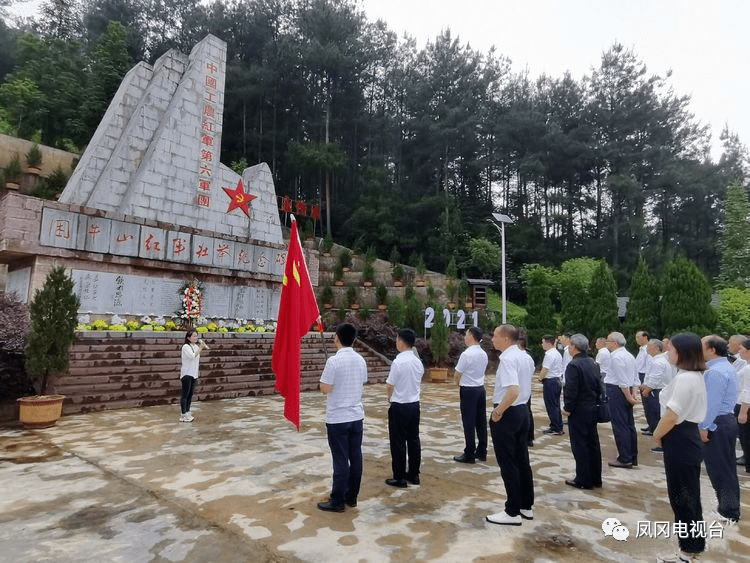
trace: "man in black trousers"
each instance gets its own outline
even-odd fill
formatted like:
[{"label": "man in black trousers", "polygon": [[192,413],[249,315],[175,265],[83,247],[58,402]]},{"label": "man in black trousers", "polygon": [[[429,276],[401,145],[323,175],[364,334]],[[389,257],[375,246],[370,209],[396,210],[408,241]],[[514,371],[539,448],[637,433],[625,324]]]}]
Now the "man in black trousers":
[{"label": "man in black trousers", "polygon": [[587,352],[589,344],[588,340],[583,334],[573,334],[570,339],[570,351],[572,358],[565,371],[565,384],[563,392],[564,404],[563,414],[568,417],[571,448],[576,462],[576,474],[574,479],[565,480],[565,484],[582,489],[591,489],[602,485],[601,469],[602,469],[600,444],[597,427],[597,402],[601,400],[603,392],[599,366]]}]

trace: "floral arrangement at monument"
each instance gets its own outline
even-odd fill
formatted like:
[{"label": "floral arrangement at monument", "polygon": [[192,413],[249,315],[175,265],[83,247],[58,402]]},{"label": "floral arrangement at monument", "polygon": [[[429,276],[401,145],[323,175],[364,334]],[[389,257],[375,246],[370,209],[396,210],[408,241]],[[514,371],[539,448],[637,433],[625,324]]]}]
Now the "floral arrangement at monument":
[{"label": "floral arrangement at monument", "polygon": [[179,291],[182,299],[182,309],[178,312],[178,316],[183,319],[188,326],[193,326],[198,318],[201,317],[202,305],[202,296],[204,287],[201,281],[194,280],[183,283]]}]

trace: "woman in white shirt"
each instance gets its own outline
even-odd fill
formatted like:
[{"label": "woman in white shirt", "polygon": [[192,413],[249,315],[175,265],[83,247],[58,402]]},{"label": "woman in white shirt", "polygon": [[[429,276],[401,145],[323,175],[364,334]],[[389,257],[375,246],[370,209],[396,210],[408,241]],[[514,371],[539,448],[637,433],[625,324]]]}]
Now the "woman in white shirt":
[{"label": "woman in white shirt", "polygon": [[657,447],[662,447],[664,452],[664,462],[668,494],[676,522],[684,523],[688,532],[686,537],[678,539],[680,550],[677,554],[656,559],[663,562],[685,563],[697,560],[705,549],[705,539],[695,523],[703,521],[700,497],[700,475],[703,456],[703,446],[697,425],[706,417],[707,405],[706,391],[702,372],[706,369],[700,337],[693,333],[681,333],[672,337],[668,348],[669,360],[678,370],[676,375],[660,394],[661,418],[652,436]]},{"label": "woman in white shirt", "polygon": [[[743,341],[739,351],[739,356],[749,363],[739,371],[738,377],[740,380],[740,393],[737,401],[740,405],[740,409],[738,415],[738,422],[740,430],[740,439],[744,452],[750,452],[750,424],[748,424],[748,411],[750,408],[750,338]],[[745,468],[746,472],[750,473],[750,456],[745,455]]]},{"label": "woman in white shirt", "polygon": [[180,374],[182,389],[180,402],[181,410],[180,422],[191,422],[195,419],[190,412],[191,404],[195,383],[199,375],[199,360],[201,352],[206,346],[203,340],[198,341],[198,333],[193,329],[189,329],[186,334],[184,344],[182,348],[181,355],[182,364]]}]

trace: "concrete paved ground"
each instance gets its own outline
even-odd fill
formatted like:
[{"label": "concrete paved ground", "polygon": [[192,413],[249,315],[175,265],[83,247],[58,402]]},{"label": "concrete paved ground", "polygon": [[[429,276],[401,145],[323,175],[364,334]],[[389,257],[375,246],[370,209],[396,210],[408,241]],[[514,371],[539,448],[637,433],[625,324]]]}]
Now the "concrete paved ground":
[{"label": "concrete paved ground", "polygon": [[[195,423],[179,424],[177,405],[113,411],[63,417],[54,428],[27,432],[9,424],[0,428],[0,562],[279,562],[283,561],[336,562],[653,561],[656,555],[676,550],[676,538],[636,537],[639,522],[672,521],[660,457],[648,451],[651,439],[640,436],[640,466],[632,471],[605,467],[616,454],[609,425],[599,425],[605,460],[604,488],[586,492],[563,485],[563,480],[574,475],[568,437],[541,435],[546,422],[539,385],[534,390],[536,438],[531,457],[535,478],[535,519],[515,528],[486,523],[485,515],[502,510],[506,495],[495,459],[469,467],[451,460],[463,448],[456,386],[448,384],[423,384],[421,437],[423,450],[422,486],[395,490],[382,482],[391,475],[384,385],[367,386],[365,392],[364,479],[358,507],[341,514],[321,513],[315,503],[328,496],[331,466],[324,425],[325,399],[316,392],[302,395],[302,427],[299,433],[282,417],[282,401],[278,396],[245,398],[194,404]],[[722,536],[709,539],[705,561],[750,561],[750,529],[746,520],[722,530]],[[631,531],[627,542],[604,536],[601,527],[604,518],[616,517]],[[710,525],[717,500],[705,474],[701,483],[704,518]],[[743,517],[750,520],[750,478],[741,472]],[[641,406],[637,406],[637,427],[644,426]]]}]

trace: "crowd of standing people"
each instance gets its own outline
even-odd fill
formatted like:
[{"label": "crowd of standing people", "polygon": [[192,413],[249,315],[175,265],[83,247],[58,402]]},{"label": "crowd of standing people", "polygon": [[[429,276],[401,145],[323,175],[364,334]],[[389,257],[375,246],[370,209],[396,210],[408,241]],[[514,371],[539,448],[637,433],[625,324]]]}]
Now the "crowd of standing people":
[{"label": "crowd of standing people", "polygon": [[[539,371],[525,348],[526,340],[523,330],[508,324],[496,327],[491,336],[492,347],[500,353],[489,417],[484,379],[489,355],[481,346],[483,334],[476,326],[465,331],[466,348],[457,361],[455,371],[464,436],[464,451],[453,460],[470,465],[487,459],[489,435],[504,484],[506,500],[503,510],[486,516],[486,520],[494,524],[518,526],[534,517],[534,479],[528,452],[533,439],[533,423],[529,408],[534,374],[542,382],[544,403],[550,423],[544,434],[563,435],[566,416],[572,453],[575,461],[575,475],[564,483],[581,490],[602,487],[602,457],[597,424],[610,420],[618,456],[607,464],[620,470],[638,467],[638,445],[634,409],[641,402],[647,424],[640,432],[653,438],[652,452],[663,454],[668,497],[676,520],[688,533],[679,536],[679,552],[659,561],[696,561],[705,549],[705,535],[701,535],[698,523],[703,521],[700,493],[700,474],[703,463],[717,497],[716,518],[735,523],[740,517],[740,493],[736,467],[741,464],[749,471],[748,457],[735,458],[735,446],[738,436],[747,455],[748,412],[750,403],[750,339],[735,334],[728,342],[715,334],[701,338],[692,333],[681,333],[658,341],[643,330],[634,335],[639,348],[636,356],[627,351],[625,335],[616,331],[595,340],[596,355],[592,356],[588,338],[581,334],[545,335],[540,342],[545,352]],[[365,361],[352,348],[357,330],[350,324],[339,325],[334,340],[338,351],[327,362],[320,381],[321,392],[328,394],[326,424],[333,465],[333,483],[329,499],[317,505],[322,511],[343,512],[346,506],[356,506],[362,474],[362,440],[364,411],[360,397],[368,376]],[[420,392],[424,368],[414,348],[416,334],[410,329],[398,331],[397,350],[386,384],[392,477],[385,480],[386,485],[401,488],[420,484],[421,445],[419,436]]]}]

